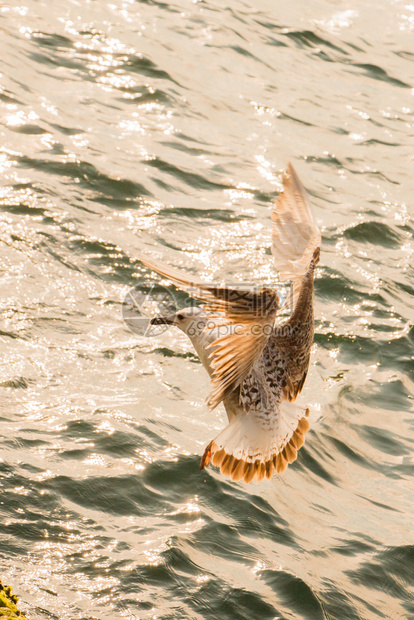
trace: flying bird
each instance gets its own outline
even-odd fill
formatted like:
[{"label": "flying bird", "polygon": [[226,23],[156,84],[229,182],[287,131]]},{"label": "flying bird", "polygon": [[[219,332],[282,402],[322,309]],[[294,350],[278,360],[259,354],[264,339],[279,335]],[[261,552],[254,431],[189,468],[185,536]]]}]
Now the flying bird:
[{"label": "flying bird", "polygon": [[281,280],[292,281],[288,299],[292,311],[288,319],[281,323],[278,315],[281,305],[279,294],[270,287],[248,290],[208,284],[155,261],[139,258],[145,265],[201,301],[204,305],[184,308],[171,315],[153,318],[151,323],[174,325],[188,335],[211,379],[211,390],[206,404],[212,409],[223,403],[230,423],[206,446],[199,468],[204,469],[210,462],[235,481],[243,480],[247,483],[282,472],[296,459],[309,427],[309,408],[298,406],[294,401],[302,389],[308,372],[311,348],[314,336],[314,272],[320,256],[321,234],[313,219],[309,198],[290,162],[283,178],[283,192],[272,209],[272,252]]}]

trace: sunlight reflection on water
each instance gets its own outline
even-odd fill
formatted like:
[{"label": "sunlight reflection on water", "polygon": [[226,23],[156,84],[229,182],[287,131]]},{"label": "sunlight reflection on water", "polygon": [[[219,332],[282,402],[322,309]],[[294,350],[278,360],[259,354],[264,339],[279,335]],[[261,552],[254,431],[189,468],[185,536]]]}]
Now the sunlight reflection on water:
[{"label": "sunlight reflection on water", "polygon": [[[334,8],[329,3],[237,4],[134,2],[52,4],[27,0],[21,6],[2,5],[4,53],[0,78],[0,105],[2,109],[0,255],[3,288],[0,333],[2,351],[1,452],[3,579],[20,595],[22,609],[34,618],[117,620],[123,618],[400,618],[414,615],[408,569],[412,564],[412,297],[413,293],[412,138],[413,129],[412,6],[404,3],[353,3]],[[310,372],[301,400],[311,406],[311,429],[297,461],[281,476],[249,487],[226,481],[213,468],[200,473],[199,460],[206,444],[223,425],[223,411],[207,411],[208,379],[186,338],[172,329],[154,339],[131,332],[122,320],[122,303],[131,289],[160,281],[137,260],[139,255],[157,256],[206,280],[276,284],[270,257],[271,205],[281,188],[281,171],[292,159],[311,197],[323,236],[322,257],[316,279],[316,333]]]}]

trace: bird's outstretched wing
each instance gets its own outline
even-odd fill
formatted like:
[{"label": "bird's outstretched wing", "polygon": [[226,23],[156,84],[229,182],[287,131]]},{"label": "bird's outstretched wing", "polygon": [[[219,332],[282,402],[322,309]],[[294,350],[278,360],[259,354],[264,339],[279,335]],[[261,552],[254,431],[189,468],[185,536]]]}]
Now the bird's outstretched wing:
[{"label": "bird's outstretched wing", "polygon": [[281,280],[292,280],[291,293],[286,303],[291,310],[295,309],[303,277],[306,273],[316,252],[320,249],[321,241],[321,235],[318,227],[313,220],[309,198],[292,164],[289,163],[283,181],[283,192],[276,203],[272,215],[272,251],[277,269],[279,269]]},{"label": "bird's outstretched wing", "polygon": [[219,318],[221,325],[220,331],[222,335],[209,345],[212,371],[212,389],[207,402],[210,407],[214,408],[227,397],[240,385],[262,353],[268,339],[272,332],[279,305],[279,295],[270,288],[262,288],[257,291],[232,288],[207,284],[185,275],[181,272],[159,262],[140,257],[144,264],[188,292],[195,298],[203,302],[205,310]]}]

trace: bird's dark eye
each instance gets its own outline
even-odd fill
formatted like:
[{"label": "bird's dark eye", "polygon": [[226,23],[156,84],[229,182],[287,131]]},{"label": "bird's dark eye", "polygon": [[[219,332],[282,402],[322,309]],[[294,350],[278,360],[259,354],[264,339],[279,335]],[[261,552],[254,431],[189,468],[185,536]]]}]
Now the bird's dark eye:
[{"label": "bird's dark eye", "polygon": [[181,313],[179,313],[176,315],[178,320],[182,320],[184,317],[185,316]]}]

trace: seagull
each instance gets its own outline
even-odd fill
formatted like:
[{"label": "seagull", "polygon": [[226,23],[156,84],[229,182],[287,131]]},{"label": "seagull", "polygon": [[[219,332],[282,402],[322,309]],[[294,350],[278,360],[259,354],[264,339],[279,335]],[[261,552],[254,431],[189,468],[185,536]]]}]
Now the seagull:
[{"label": "seagull", "polygon": [[202,282],[159,262],[139,257],[146,266],[202,302],[202,306],[187,307],[167,316],[159,316],[152,319],[152,324],[174,325],[183,331],[190,339],[211,380],[211,391],[207,401],[208,408],[213,409],[223,402],[229,423],[207,446],[201,460],[200,469],[204,469],[210,462],[233,480],[249,483],[254,479],[259,481],[281,473],[296,459],[309,427],[309,408],[298,406],[294,402],[303,387],[309,367],[311,349],[314,337],[314,273],[320,257],[321,234],[313,219],[309,198],[293,166],[289,163],[283,178],[283,190],[272,211],[272,252],[281,280],[292,282],[285,304],[292,308],[290,316],[284,322],[280,320],[281,299],[276,291],[267,286],[246,290]]}]

